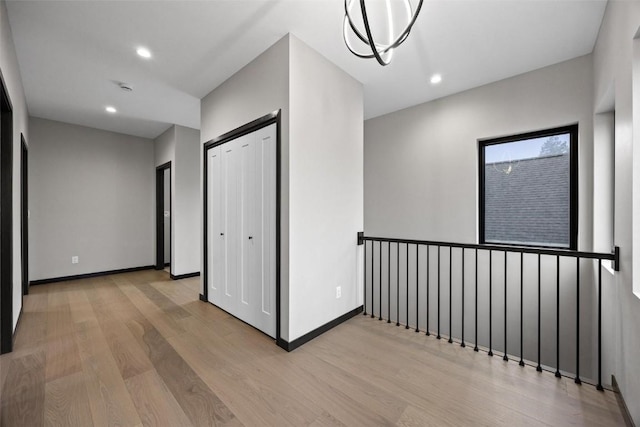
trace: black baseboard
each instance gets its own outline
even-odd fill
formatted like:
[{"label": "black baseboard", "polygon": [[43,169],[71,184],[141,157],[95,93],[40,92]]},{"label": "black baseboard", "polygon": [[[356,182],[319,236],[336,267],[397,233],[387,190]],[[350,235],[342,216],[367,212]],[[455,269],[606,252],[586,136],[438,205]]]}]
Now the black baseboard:
[{"label": "black baseboard", "polygon": [[290,342],[286,341],[280,337],[277,341],[277,345],[289,352],[290,352],[338,325],[363,312],[363,305],[356,308],[327,323],[308,333]]},{"label": "black baseboard", "polygon": [[199,300],[204,302],[208,302],[207,298],[202,294],[199,294]]},{"label": "black baseboard", "polygon": [[166,267],[170,266],[172,264],[169,262],[167,262],[163,265]]},{"label": "black baseboard", "polygon": [[59,282],[89,278],[102,276],[123,273],[155,269],[155,266],[151,265],[147,266],[136,267],[114,270],[99,272],[68,276],[37,280],[30,281],[30,285],[40,285]]},{"label": "black baseboard", "polygon": [[193,273],[184,274],[180,275],[176,275],[170,274],[171,279],[176,280],[184,279],[194,277],[200,276],[200,272],[195,272]]},{"label": "black baseboard", "polygon": [[614,392],[616,393],[616,397],[624,419],[626,426],[635,427],[635,424],[630,414],[627,406],[623,396],[620,390],[616,379],[614,375],[612,375],[612,387]]}]

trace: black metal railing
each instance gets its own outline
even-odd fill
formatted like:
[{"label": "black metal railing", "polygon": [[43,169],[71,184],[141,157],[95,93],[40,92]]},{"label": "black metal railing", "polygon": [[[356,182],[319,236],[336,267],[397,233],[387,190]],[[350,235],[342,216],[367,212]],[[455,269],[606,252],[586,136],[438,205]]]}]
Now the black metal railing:
[{"label": "black metal railing", "polygon": [[[571,374],[578,385],[582,383],[580,367],[581,355],[590,362],[591,372],[597,376],[596,388],[602,391],[602,275],[603,261],[610,260],[615,271],[619,270],[619,248],[615,248],[612,254],[541,248],[468,244],[365,236],[358,232],[358,243],[364,245],[364,314],[382,320],[385,313],[388,324],[394,319],[397,326],[404,324],[407,330],[413,325],[418,333],[422,324],[427,337],[435,332],[437,339],[447,336],[449,344],[457,341],[463,348],[468,345],[465,329],[471,329],[469,323],[473,323],[474,351],[484,349],[491,357],[496,350],[502,353],[504,362],[513,356],[520,365],[531,364],[539,371],[550,370],[558,377]],[[590,321],[592,309],[597,311],[597,327],[581,327],[581,322]],[[514,353],[507,341],[519,336],[519,349]],[[570,310],[575,310],[575,323],[562,328],[561,319],[568,325]],[[458,333],[454,332],[454,307],[459,313]],[[531,306],[534,301],[525,297],[526,292],[535,296],[535,312]],[[589,269],[588,261],[596,268],[593,274],[584,274]],[[473,307],[469,307],[469,292],[474,292]],[[479,321],[479,311],[489,320],[484,323]],[[503,304],[501,312],[494,312],[494,305]],[[532,333],[533,325],[524,331],[527,322],[535,325],[536,332]],[[502,334],[500,342],[494,341],[494,333]],[[564,365],[561,372],[561,347],[564,353]],[[479,301],[479,296],[488,295],[488,301]],[[594,349],[595,367],[589,354]],[[502,329],[494,325],[495,321],[504,323]],[[501,264],[503,269],[494,269],[494,264]],[[495,276],[502,273],[502,284]],[[555,340],[546,336],[555,332]],[[435,331],[430,328],[435,317]],[[475,277],[469,278],[468,268]],[[575,334],[572,341],[566,336]],[[569,363],[573,351],[575,359]],[[590,343],[581,343],[581,337]],[[512,324],[519,323],[519,329]]]}]

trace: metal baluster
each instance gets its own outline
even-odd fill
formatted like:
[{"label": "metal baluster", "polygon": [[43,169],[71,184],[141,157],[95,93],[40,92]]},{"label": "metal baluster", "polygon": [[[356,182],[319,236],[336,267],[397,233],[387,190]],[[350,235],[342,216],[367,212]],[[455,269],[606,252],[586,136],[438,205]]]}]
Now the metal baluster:
[{"label": "metal baluster", "polygon": [[475,248],[475,344],[474,351],[479,352],[478,343],[478,250],[479,249]]},{"label": "metal baluster", "polygon": [[382,318],[382,241],[380,241],[379,244],[379,319],[381,322]]},{"label": "metal baluster", "polygon": [[406,322],[405,329],[409,329],[409,245],[407,242],[406,247]]},{"label": "metal baluster", "polygon": [[604,391],[602,384],[602,359],[601,355],[602,351],[602,260],[598,258],[598,382],[596,388],[600,391]]},{"label": "metal baluster", "polygon": [[396,326],[400,326],[399,319],[400,314],[399,311],[399,296],[400,298],[399,291],[399,263],[400,259],[399,255],[400,249],[400,244],[398,241],[397,246],[397,282],[396,280],[397,288],[396,298],[397,306],[396,317],[397,319]]},{"label": "metal baluster", "polygon": [[488,356],[493,356],[492,347],[492,250],[489,250],[489,349]]},{"label": "metal baluster", "polygon": [[465,250],[463,246],[461,250],[462,278],[461,276],[462,298],[461,304],[462,310],[461,336],[461,347],[466,347],[464,339],[464,325],[465,325],[464,321],[465,307],[464,308],[465,296],[465,262],[464,260]]},{"label": "metal baluster", "polygon": [[452,248],[453,247],[449,246],[449,338],[448,342],[453,344],[452,335]]},{"label": "metal baluster", "polygon": [[390,246],[391,242],[388,242],[388,257],[387,261],[388,269],[388,294],[387,292],[388,300],[387,304],[388,308],[388,312],[387,323],[391,323],[390,316],[390,306],[391,304],[390,287]]},{"label": "metal baluster", "polygon": [[[416,321],[415,332],[419,333],[420,283],[420,245],[427,247],[426,264],[426,326],[425,335],[430,336],[430,261],[431,243],[437,248],[437,338],[441,340],[441,246],[449,246],[449,333],[448,342],[453,344],[453,245],[461,248],[461,347],[466,347],[465,337],[466,249],[465,245],[450,244],[409,240],[396,242],[396,306],[396,325],[400,327],[400,292],[400,244],[406,244],[406,275],[405,279],[406,299],[406,329],[410,329],[410,300],[409,267],[410,245],[415,243],[416,249],[415,258],[416,262],[415,295]],[[580,319],[581,263],[580,252],[567,253],[551,250],[532,250],[520,248],[512,251],[520,254],[520,356],[519,365],[524,366],[524,253],[537,253],[537,297],[538,301],[537,314],[537,372],[543,371],[541,354],[542,342],[542,255],[556,256],[556,365],[555,376],[561,379],[560,360],[560,297],[561,256],[572,256],[576,258],[576,362],[574,382],[581,385],[580,370]],[[360,237],[359,243],[364,244],[363,269],[364,294],[363,315],[375,316],[375,240],[379,241],[378,266],[379,321],[383,320],[382,314],[383,306],[383,242],[387,240],[387,323],[391,323],[391,244],[393,239],[384,239],[364,238]],[[478,250],[489,251],[489,336],[488,355],[493,357],[493,251],[504,251],[504,349],[503,360],[508,362],[508,322],[509,318],[508,305],[509,290],[508,275],[509,249],[478,245],[467,249],[474,249],[475,261],[475,343],[474,350],[478,352],[478,290],[479,286],[478,273]],[[609,260],[612,256],[587,252],[586,257],[598,259],[598,367],[597,390],[604,390],[602,383],[602,257]],[[371,272],[368,279],[367,255],[370,249]],[[367,289],[372,294],[368,305]],[[366,285],[367,279],[371,281],[369,290]],[[372,244],[368,248],[366,239]]]},{"label": "metal baluster", "polygon": [[541,257],[538,253],[538,338],[537,357],[538,363],[536,369],[538,372],[542,372],[542,368],[540,363],[541,359]]},{"label": "metal baluster", "polygon": [[576,274],[577,282],[576,295],[576,376],[574,380],[576,384],[582,384],[579,373],[580,371],[580,306],[580,259],[578,256],[576,259]]},{"label": "metal baluster", "polygon": [[371,244],[372,248],[371,249],[372,254],[371,255],[371,313],[370,317],[372,318],[376,317],[374,315],[374,263],[375,245],[375,241],[373,240],[372,239]]},{"label": "metal baluster", "polygon": [[368,315],[366,310],[367,306],[366,302],[367,300],[366,295],[366,291],[367,287],[366,286],[367,270],[366,266],[367,252],[367,245],[365,240],[364,245],[364,287],[363,285],[364,291],[364,305],[363,314],[364,316]]},{"label": "metal baluster", "polygon": [[519,365],[524,367],[523,352],[523,257],[524,253],[520,251],[520,358]]},{"label": "metal baluster", "polygon": [[561,376],[559,368],[560,356],[560,322],[559,318],[560,304],[560,257],[556,255],[556,320],[556,368],[555,377],[560,378]]},{"label": "metal baluster", "polygon": [[504,353],[503,360],[508,362],[507,349],[507,257],[507,252],[505,249],[504,254]]},{"label": "metal baluster", "polygon": [[420,245],[416,244],[416,328],[415,332],[419,332],[419,246]]},{"label": "metal baluster", "polygon": [[440,246],[437,246],[437,267],[438,265],[437,274],[437,334],[436,338],[441,340],[440,329]]},{"label": "metal baluster", "polygon": [[429,320],[430,315],[429,308],[429,288],[430,276],[429,271],[430,265],[429,267],[430,261],[430,247],[431,246],[427,245],[427,265],[426,274],[427,278],[426,287],[426,335],[430,337]]}]

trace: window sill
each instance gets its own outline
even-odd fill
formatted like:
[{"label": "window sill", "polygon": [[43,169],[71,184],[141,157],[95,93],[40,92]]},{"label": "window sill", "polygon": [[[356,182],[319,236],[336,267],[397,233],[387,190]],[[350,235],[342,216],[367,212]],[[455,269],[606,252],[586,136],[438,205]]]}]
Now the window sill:
[{"label": "window sill", "polygon": [[603,260],[602,263],[602,267],[606,270],[613,276],[615,276],[616,273],[613,267],[613,261],[609,260]]}]

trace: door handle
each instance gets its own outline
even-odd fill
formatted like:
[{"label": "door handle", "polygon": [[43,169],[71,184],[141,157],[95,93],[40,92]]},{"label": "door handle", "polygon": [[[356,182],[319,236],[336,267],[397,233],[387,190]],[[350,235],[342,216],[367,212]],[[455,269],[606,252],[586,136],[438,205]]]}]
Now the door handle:
[{"label": "door handle", "polygon": [[224,233],[220,233],[220,236],[224,236]]},{"label": "door handle", "polygon": [[253,236],[249,236],[248,239],[251,240],[253,239]]}]

